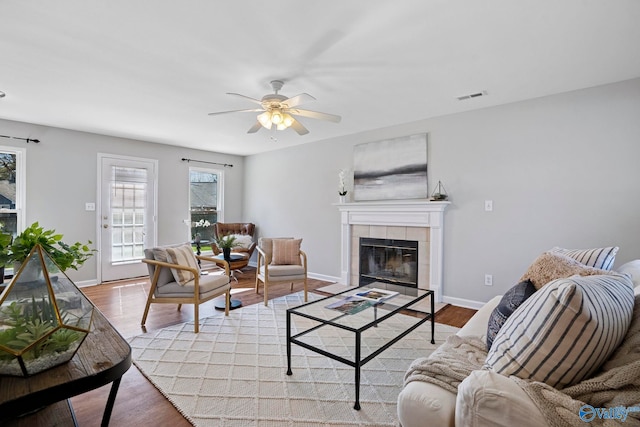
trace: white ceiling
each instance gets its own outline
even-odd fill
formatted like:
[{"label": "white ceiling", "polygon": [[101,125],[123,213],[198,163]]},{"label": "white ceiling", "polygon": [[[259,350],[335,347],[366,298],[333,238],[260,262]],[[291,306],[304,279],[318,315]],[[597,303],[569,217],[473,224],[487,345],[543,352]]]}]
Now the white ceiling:
[{"label": "white ceiling", "polygon": [[[257,153],[432,117],[640,77],[640,0],[351,0],[347,1],[245,0],[221,1],[199,0],[1,0],[0,5],[0,91],[7,93],[0,101],[0,118],[240,155]],[[257,99],[272,91],[269,82],[275,79],[286,81],[281,93],[289,97],[305,91],[318,99],[301,107],[343,116],[340,124],[300,118],[311,133],[300,137],[292,129],[276,132],[263,129],[254,135],[245,133],[256,121],[254,112],[209,117],[208,112],[252,108],[255,104],[225,94],[234,91]],[[456,97],[485,90],[489,95],[462,102]],[[15,135],[36,138],[42,135]]]}]

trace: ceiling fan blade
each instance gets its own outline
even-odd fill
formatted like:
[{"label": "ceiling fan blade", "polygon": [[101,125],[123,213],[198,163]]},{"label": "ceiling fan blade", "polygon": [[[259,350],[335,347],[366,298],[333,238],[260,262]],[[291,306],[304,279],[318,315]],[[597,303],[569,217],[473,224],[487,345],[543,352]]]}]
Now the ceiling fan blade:
[{"label": "ceiling fan blade", "polygon": [[284,103],[287,107],[292,108],[300,104],[316,100],[316,98],[306,93],[301,93],[282,102],[283,105]]},{"label": "ceiling fan blade", "polygon": [[309,110],[297,109],[292,109],[288,112],[291,114],[298,115],[305,117],[329,121],[336,123],[338,123],[342,120],[340,116],[331,114],[313,111]]},{"label": "ceiling fan blade", "polygon": [[207,114],[211,116],[218,115],[231,113],[246,112],[261,112],[265,111],[261,108],[259,109],[252,109],[232,110],[228,111],[216,112],[209,113]]},{"label": "ceiling fan blade", "polygon": [[304,135],[309,133],[308,129],[307,129],[298,121],[294,119],[293,122],[290,127],[294,129],[299,135]]},{"label": "ceiling fan blade", "polygon": [[262,104],[261,100],[256,99],[248,96],[236,93],[227,93],[227,95],[230,95],[239,97],[243,98],[260,105]]},{"label": "ceiling fan blade", "polygon": [[262,126],[258,120],[247,132],[248,133],[255,133],[262,128]]}]

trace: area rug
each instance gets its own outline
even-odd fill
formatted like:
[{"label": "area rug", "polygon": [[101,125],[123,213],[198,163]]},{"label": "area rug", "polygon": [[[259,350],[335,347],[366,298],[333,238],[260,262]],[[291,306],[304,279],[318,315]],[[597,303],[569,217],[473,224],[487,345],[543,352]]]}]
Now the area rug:
[{"label": "area rug", "polygon": [[[436,324],[435,345],[430,344],[430,321],[422,325],[365,365],[361,369],[360,410],[354,410],[354,368],[292,344],[292,376],[286,376],[286,309],[303,303],[303,293],[296,293],[269,301],[269,307],[257,304],[235,310],[227,317],[221,312],[201,320],[200,332],[194,335],[192,322],[179,324],[129,339],[135,365],[186,418],[197,427],[234,427],[238,426],[269,427],[293,426],[299,427],[380,426],[397,426],[396,403],[406,370],[414,359],[428,355],[458,328]],[[336,332],[336,328],[321,328],[309,339],[321,341],[337,353],[348,353],[353,340],[352,335]],[[370,329],[374,335],[367,338],[368,344],[383,339],[391,332],[383,327]],[[391,318],[398,322],[416,321],[407,316],[397,315]],[[309,299],[323,298],[310,292]]]}]

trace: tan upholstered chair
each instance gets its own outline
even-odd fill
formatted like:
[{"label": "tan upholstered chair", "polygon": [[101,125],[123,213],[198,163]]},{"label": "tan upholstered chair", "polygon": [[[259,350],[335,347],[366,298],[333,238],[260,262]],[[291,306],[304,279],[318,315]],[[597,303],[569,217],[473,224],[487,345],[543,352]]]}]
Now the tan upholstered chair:
[{"label": "tan upholstered chair", "polygon": [[268,306],[268,288],[270,283],[277,282],[290,282],[293,291],[293,282],[298,281],[303,281],[304,285],[304,300],[307,301],[307,256],[300,248],[301,239],[285,238],[260,238],[258,244],[257,249],[258,253],[255,291],[259,294],[259,284],[261,280],[264,284],[264,305]]},{"label": "tan upholstered chair", "polygon": [[[229,265],[226,261],[200,256],[193,254],[189,243],[174,245],[145,249],[145,257],[142,261],[146,263],[148,267],[151,284],[141,324],[145,325],[151,303],[163,303],[178,304],[178,311],[183,304],[194,304],[194,332],[199,333],[199,305],[221,295],[225,294],[225,315],[229,314],[230,288],[231,290]],[[196,259],[214,262],[225,269],[225,275],[201,275]],[[177,251],[181,247],[185,250]]]},{"label": "tan upholstered chair", "polygon": [[[247,264],[252,255],[256,247],[256,242],[253,241],[255,229],[255,224],[251,223],[214,223],[214,238],[218,239],[224,236],[231,235],[237,235],[250,236],[252,239],[252,243],[247,247],[239,246],[232,248],[232,252],[236,253],[247,254]],[[222,250],[216,246],[214,241],[212,245],[212,249],[215,255],[221,254]]]}]

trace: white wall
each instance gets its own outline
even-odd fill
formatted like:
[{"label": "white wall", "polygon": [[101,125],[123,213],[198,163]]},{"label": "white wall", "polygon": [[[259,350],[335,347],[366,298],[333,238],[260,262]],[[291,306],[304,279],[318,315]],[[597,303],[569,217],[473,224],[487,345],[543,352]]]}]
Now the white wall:
[{"label": "white wall", "polygon": [[[187,158],[233,164],[233,168],[224,168],[225,178],[225,221],[241,220],[242,211],[242,193],[244,189],[244,157],[226,155],[145,142],[17,122],[0,120],[0,134],[40,139],[39,144],[21,142],[16,140],[0,138],[0,145],[27,147],[27,179],[26,224],[37,221],[46,228],[53,228],[64,235],[65,242],[87,241],[97,242],[97,213],[85,211],[85,202],[96,202],[97,176],[97,153],[105,153],[153,159],[158,159],[159,184],[158,207],[158,245],[186,241],[189,237],[189,230],[181,220],[189,218],[189,187],[188,172],[189,166],[206,167],[217,167],[210,165],[182,162],[181,158]],[[67,271],[70,278],[82,282],[95,282],[98,274],[95,256],[78,271]]]},{"label": "white wall", "polygon": [[[640,167],[640,79],[486,109],[446,116],[251,156],[245,158],[30,124],[0,120],[0,134],[41,139],[40,145],[1,138],[0,144],[27,147],[27,223],[37,221],[64,234],[68,241],[96,240],[96,214],[84,210],[84,202],[96,201],[96,157],[99,152],[158,159],[159,163],[159,245],[187,239],[186,227],[180,222],[188,216],[187,164],[179,160],[183,157],[235,164],[225,170],[225,221],[255,221],[259,236],[302,236],[311,272],[318,277],[337,278],[340,273],[340,219],[336,207],[338,170],[351,167],[354,144],[423,132],[429,133],[429,170],[430,188],[442,179],[452,203],[445,215],[445,248],[444,295],[454,302],[465,304],[486,301],[510,288],[539,253],[555,245],[578,248],[611,245],[621,246],[616,265],[640,257]],[[97,277],[95,260],[91,260],[78,272],[69,272],[73,280],[90,281]],[[494,212],[483,212],[483,200],[494,201]],[[486,273],[494,275],[494,287],[483,286]]]},{"label": "white wall", "polygon": [[[640,78],[620,83],[426,120],[247,157],[243,217],[256,223],[261,236],[291,235],[303,238],[303,246],[309,257],[309,271],[330,277],[339,277],[340,221],[336,207],[338,170],[351,167],[353,146],[360,143],[423,132],[429,133],[429,171],[430,189],[442,179],[452,203],[445,215],[444,295],[448,301],[473,306],[505,291],[514,284],[539,253],[554,246],[581,248],[616,245],[620,247],[616,265],[640,257]],[[493,287],[484,286],[484,274],[493,274]],[[494,212],[484,212],[484,202],[493,199]]]}]

